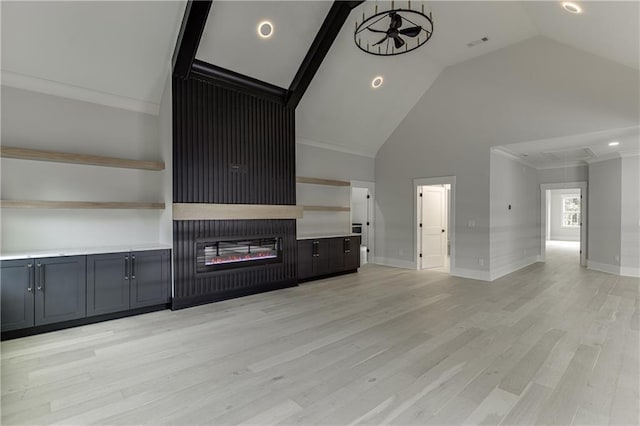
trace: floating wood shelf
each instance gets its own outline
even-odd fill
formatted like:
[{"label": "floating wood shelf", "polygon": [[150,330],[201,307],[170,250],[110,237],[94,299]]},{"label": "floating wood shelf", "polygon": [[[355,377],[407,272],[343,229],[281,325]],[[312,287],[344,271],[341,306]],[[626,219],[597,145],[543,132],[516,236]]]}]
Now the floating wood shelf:
[{"label": "floating wood shelf", "polygon": [[290,205],[265,205],[243,204],[216,204],[194,203],[173,203],[173,220],[234,220],[257,219],[295,219],[302,218],[303,212],[302,206]]},{"label": "floating wood shelf", "polygon": [[125,159],[119,158],[80,154],[65,153],[12,147],[2,147],[0,150],[0,157],[7,158],[43,161],[65,163],[100,166],[146,170],[153,170],[157,171],[164,170],[165,166],[164,162]]},{"label": "floating wood shelf", "polygon": [[338,186],[342,187],[351,185],[351,183],[347,181],[336,180],[316,178],[308,177],[303,177],[299,176],[295,178],[297,183],[301,183],[321,185],[334,186]]},{"label": "floating wood shelf", "polygon": [[335,206],[327,206],[307,205],[303,205],[304,211],[327,211],[342,212],[346,212],[351,211],[351,207]]},{"label": "floating wood shelf", "polygon": [[49,201],[27,200],[0,200],[0,208],[33,209],[148,209],[161,210],[165,208],[165,203],[141,202],[97,202],[75,201]]}]

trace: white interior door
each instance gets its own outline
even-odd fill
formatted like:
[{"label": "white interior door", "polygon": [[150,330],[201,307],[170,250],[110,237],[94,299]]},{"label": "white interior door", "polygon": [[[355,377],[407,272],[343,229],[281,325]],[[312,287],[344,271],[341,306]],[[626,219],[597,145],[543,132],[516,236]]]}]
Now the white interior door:
[{"label": "white interior door", "polygon": [[431,186],[422,186],[421,231],[421,247],[422,251],[421,264],[421,269],[439,267],[444,266],[447,251],[446,244],[446,229],[445,190],[443,187]]}]

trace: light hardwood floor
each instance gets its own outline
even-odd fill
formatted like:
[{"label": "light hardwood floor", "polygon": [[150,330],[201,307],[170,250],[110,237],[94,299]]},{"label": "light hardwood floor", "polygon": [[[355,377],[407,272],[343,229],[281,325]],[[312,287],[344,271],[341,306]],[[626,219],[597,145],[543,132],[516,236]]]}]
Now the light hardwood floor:
[{"label": "light hardwood floor", "polygon": [[639,281],[579,268],[577,254],[550,249],[547,264],[536,264],[491,283],[449,277],[442,273],[367,266],[357,274],[324,280],[289,289],[174,312],[165,311],[41,335],[2,343],[2,424],[332,424],[639,424]]}]

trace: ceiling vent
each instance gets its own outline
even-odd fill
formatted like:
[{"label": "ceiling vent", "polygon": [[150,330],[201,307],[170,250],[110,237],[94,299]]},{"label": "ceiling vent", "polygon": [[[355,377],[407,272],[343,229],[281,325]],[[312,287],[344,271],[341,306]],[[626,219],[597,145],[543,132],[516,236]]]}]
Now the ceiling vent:
[{"label": "ceiling vent", "polygon": [[570,149],[560,150],[556,151],[542,152],[543,156],[551,160],[562,161],[572,161],[587,160],[591,159],[596,158],[595,154],[591,149],[587,148],[574,148]]},{"label": "ceiling vent", "polygon": [[473,47],[486,42],[489,40],[486,36],[482,38],[477,40],[472,41],[468,43],[467,42],[467,47]]}]

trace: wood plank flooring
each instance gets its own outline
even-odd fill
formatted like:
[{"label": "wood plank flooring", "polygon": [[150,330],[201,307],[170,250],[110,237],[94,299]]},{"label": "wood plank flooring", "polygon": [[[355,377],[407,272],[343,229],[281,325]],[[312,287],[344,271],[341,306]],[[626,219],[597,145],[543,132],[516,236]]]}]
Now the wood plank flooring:
[{"label": "wood plank flooring", "polygon": [[306,284],[299,287],[172,312],[163,311],[1,343],[2,424],[130,425],[135,424],[251,424],[255,425],[450,424],[639,424],[639,279],[623,278],[580,268],[577,253],[550,248],[547,264],[538,263],[491,283],[455,278],[439,272],[420,272],[368,265],[360,273]]}]

